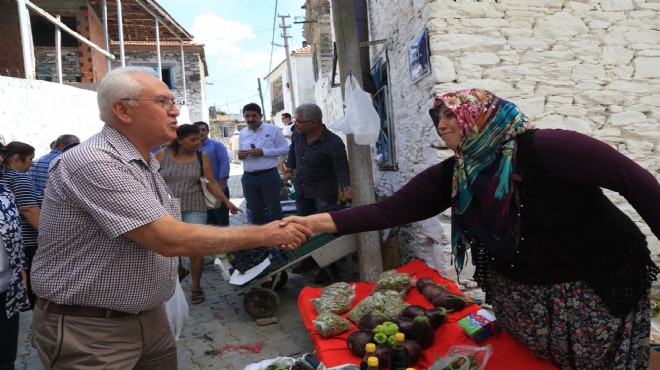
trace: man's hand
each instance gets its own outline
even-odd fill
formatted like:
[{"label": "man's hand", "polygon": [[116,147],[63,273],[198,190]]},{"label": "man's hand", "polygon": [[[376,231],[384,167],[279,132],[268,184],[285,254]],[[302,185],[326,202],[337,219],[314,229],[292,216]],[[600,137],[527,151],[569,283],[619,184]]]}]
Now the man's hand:
[{"label": "man's hand", "polygon": [[254,149],[244,150],[239,150],[238,153],[239,159],[241,159],[249,155],[257,157],[259,156],[263,156],[263,149],[259,148],[252,148]]},{"label": "man's hand", "polygon": [[292,170],[286,170],[283,177],[283,186],[287,186],[288,182],[293,180],[293,172],[290,171]]},{"label": "man's hand", "polygon": [[294,223],[282,224],[281,221],[274,221],[262,226],[261,227],[262,231],[268,235],[270,245],[276,245],[280,247],[278,248],[291,250],[298,247],[309,237],[313,234],[309,228],[303,225]]}]

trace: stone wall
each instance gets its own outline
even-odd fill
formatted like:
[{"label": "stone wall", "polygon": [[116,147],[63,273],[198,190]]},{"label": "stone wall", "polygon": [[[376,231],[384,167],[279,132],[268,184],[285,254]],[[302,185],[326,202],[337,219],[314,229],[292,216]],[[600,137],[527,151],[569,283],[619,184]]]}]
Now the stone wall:
[{"label": "stone wall", "polygon": [[[654,1],[632,0],[485,0],[479,1],[459,0],[411,1],[369,1],[370,40],[388,40],[385,44],[371,46],[372,63],[375,55],[387,55],[391,99],[396,138],[397,173],[375,172],[374,179],[378,190],[386,195],[392,193],[421,171],[451,155],[434,132],[428,114],[434,95],[469,87],[485,88],[518,104],[539,128],[562,128],[582,132],[612,145],[660,178],[660,125],[660,32],[657,26],[660,21],[660,4]],[[400,228],[399,236],[404,258],[418,257],[434,265],[444,276],[456,276],[451,263],[449,243],[450,228],[448,213]],[[408,51],[413,39],[426,27],[429,33],[431,74],[413,83],[408,68]],[[342,116],[341,108],[332,102],[336,97],[336,90],[328,87],[328,78],[317,81],[316,97],[329,111],[330,116]],[[608,193],[622,209],[636,220],[647,235],[654,259],[659,261],[660,243],[625,200]],[[320,35],[313,33],[313,26],[306,27],[305,37]],[[469,270],[461,275],[461,282],[472,275]],[[309,44],[316,45],[320,41],[308,38]],[[322,9],[315,0],[313,9]]]},{"label": "stone wall", "polygon": [[49,150],[49,143],[62,134],[74,134],[83,140],[100,131],[103,125],[99,118],[99,113],[96,98],[96,92],[50,82],[0,76],[0,94],[3,98],[3,102],[0,106],[0,115],[2,119],[0,126],[0,133],[4,138],[6,142],[15,141],[22,141],[35,147],[36,157],[46,154]]}]

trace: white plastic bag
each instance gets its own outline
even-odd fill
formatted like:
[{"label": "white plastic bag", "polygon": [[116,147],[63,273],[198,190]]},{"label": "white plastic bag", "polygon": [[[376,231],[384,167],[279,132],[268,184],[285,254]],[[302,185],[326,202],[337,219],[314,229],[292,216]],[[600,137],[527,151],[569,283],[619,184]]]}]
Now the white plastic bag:
[{"label": "white plastic bag", "polygon": [[166,311],[170,325],[176,341],[179,337],[182,334],[188,319],[189,307],[180,283],[177,278],[175,291],[173,295],[165,304]]},{"label": "white plastic bag", "polygon": [[357,144],[362,145],[370,145],[375,143],[379,136],[380,132],[380,118],[373,104],[370,94],[362,90],[354,75],[350,74],[347,78],[345,84],[345,99],[344,103],[345,109],[345,116],[334,124],[331,128],[336,130],[340,130],[346,134],[354,134],[354,139]]},{"label": "white plastic bag", "polygon": [[278,357],[274,359],[264,360],[258,363],[254,363],[247,366],[242,370],[267,370],[269,366],[273,365],[281,368],[290,369],[294,365],[296,360],[290,357]]},{"label": "white plastic bag", "polygon": [[490,344],[482,347],[458,345],[456,346],[452,346],[448,352],[443,356],[437,359],[433,365],[428,370],[441,370],[449,368],[451,365],[451,369],[464,370],[474,369],[477,370],[484,370],[493,350]]}]

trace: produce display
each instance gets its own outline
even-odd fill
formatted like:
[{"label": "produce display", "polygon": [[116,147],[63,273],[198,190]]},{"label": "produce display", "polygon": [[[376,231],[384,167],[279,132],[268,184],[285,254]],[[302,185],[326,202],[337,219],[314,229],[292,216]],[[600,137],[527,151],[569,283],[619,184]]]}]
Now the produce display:
[{"label": "produce display", "polygon": [[[346,341],[347,346],[356,357],[361,358],[365,355],[366,344],[374,343],[381,368],[387,368],[392,347],[396,342],[396,333],[403,333],[406,339],[401,343],[408,353],[408,362],[413,363],[421,357],[423,350],[432,346],[435,339],[435,331],[447,318],[447,313],[464,308],[474,302],[463,296],[447,291],[446,287],[435,283],[432,278],[420,278],[415,284],[409,275],[391,270],[382,273],[375,285],[371,294],[360,301],[346,316],[351,321],[360,329],[350,334]],[[323,288],[320,298],[314,299],[312,303],[320,314],[313,322],[318,331],[325,339],[352,328],[348,321],[325,308],[320,302],[338,297],[342,300],[354,293],[347,283]],[[419,305],[409,305],[404,299],[409,289],[414,286],[436,307],[427,309]]]},{"label": "produce display", "polygon": [[[304,287],[298,297],[298,304],[303,322],[309,331],[318,358],[329,368],[343,366],[347,364],[359,364],[365,360],[364,354],[366,343],[376,344],[374,329],[388,321],[397,325],[399,332],[405,336],[405,345],[410,358],[408,368],[429,369],[445,355],[450,355],[450,349],[459,346],[476,346],[475,342],[462,326],[458,325],[459,321],[472,315],[471,319],[481,324],[484,322],[477,316],[481,307],[463,296],[461,289],[452,281],[443,277],[433,268],[422,260],[415,260],[398,268],[397,272],[404,274],[411,280],[410,288],[402,293],[387,289],[379,291],[375,289],[376,283],[364,282],[351,283],[356,295],[350,310],[340,316],[348,319],[354,324],[354,328],[329,338],[322,337],[317,331],[313,322],[319,314],[310,301],[320,297],[322,288]],[[539,370],[558,370],[555,366],[547,361],[535,356],[530,350],[501,329],[476,347],[492,346],[492,357],[487,366],[492,370],[532,369]],[[371,301],[377,293],[392,292],[383,294],[388,297],[405,297],[405,306],[395,314],[383,312],[383,307],[371,310],[365,310],[355,317],[349,318],[348,313],[356,314],[355,309],[364,300]],[[427,317],[434,334],[433,344],[425,349],[411,332],[414,319],[421,315]],[[448,296],[458,308],[435,307],[431,302],[438,293],[444,294],[443,289],[459,297]],[[385,369],[383,361],[390,361],[389,354],[392,347],[387,344],[378,344],[381,361],[381,369]],[[415,329],[423,334],[428,328],[424,319],[419,319]],[[422,294],[425,285],[439,285],[427,290],[427,297]],[[401,368],[394,358],[391,368]],[[454,360],[444,366],[462,364]]]},{"label": "produce display", "polygon": [[355,292],[353,287],[345,282],[340,282],[329,285],[321,290],[321,297],[311,300],[311,302],[314,307],[319,313],[324,312],[328,312],[336,314],[341,314],[348,311],[355,297]]}]

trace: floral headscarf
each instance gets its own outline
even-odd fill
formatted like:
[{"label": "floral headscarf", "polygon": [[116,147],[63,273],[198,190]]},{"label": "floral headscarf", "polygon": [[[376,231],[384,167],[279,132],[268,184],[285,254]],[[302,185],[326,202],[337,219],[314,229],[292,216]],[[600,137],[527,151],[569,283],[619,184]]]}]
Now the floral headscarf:
[{"label": "floral headscarf", "polygon": [[442,95],[436,98],[430,113],[436,125],[441,104],[445,106],[456,116],[462,138],[456,150],[452,192],[452,251],[455,258],[455,266],[459,272],[463,267],[466,252],[471,241],[475,240],[481,242],[492,252],[499,256],[512,258],[518,242],[519,225],[515,185],[512,179],[516,149],[515,136],[532,127],[527,118],[522,114],[516,105],[498,97],[489,91],[477,89],[469,89]]}]

